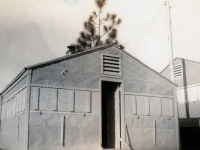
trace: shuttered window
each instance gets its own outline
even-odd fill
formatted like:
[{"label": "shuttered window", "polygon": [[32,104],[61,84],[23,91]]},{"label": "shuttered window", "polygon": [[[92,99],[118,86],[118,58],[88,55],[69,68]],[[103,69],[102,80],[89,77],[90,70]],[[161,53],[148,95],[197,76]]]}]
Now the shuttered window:
[{"label": "shuttered window", "polygon": [[175,80],[181,79],[183,75],[182,66],[182,64],[178,64],[174,66],[174,72]]},{"label": "shuttered window", "polygon": [[101,68],[102,75],[111,75],[118,76],[122,76],[121,58],[122,57],[114,55],[106,54],[102,54],[102,64],[101,66],[102,70]]}]

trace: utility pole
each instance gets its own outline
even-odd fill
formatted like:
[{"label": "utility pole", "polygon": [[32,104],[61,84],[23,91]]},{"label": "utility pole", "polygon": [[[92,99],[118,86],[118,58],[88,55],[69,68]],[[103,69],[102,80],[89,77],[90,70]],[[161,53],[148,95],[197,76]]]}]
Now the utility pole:
[{"label": "utility pole", "polygon": [[[168,38],[169,44],[168,48],[169,52],[169,64],[171,79],[171,81],[175,83],[174,66],[173,59],[174,61],[173,46],[172,30],[171,17],[171,13],[170,0],[166,0],[165,2],[167,13],[168,30]],[[174,84],[174,106],[175,114],[176,130],[176,138],[177,150],[181,149],[180,148],[180,142],[179,137],[180,139],[179,132],[180,132],[179,129],[179,124],[178,109],[178,105],[177,96],[176,87]]]}]

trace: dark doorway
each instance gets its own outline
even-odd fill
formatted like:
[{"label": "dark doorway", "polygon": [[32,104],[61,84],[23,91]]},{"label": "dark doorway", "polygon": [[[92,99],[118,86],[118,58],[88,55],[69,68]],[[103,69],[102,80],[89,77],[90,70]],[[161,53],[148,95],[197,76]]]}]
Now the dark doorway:
[{"label": "dark doorway", "polygon": [[111,82],[102,82],[102,144],[103,148],[120,148],[120,106],[120,85],[119,83]]},{"label": "dark doorway", "polygon": [[200,150],[200,128],[198,127],[182,127],[181,129],[180,127],[180,132],[181,146],[181,150]]}]

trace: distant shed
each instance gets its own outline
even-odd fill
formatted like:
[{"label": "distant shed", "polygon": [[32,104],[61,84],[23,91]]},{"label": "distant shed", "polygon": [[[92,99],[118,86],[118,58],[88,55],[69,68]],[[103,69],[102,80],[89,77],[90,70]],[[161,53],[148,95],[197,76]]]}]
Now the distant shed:
[{"label": "distant shed", "polygon": [[174,84],[167,79],[126,52],[112,45],[107,45],[89,50],[69,56],[65,56],[54,60],[25,68],[5,89],[1,94],[1,113],[0,148],[10,150],[85,150],[109,149],[143,150],[158,149],[162,150],[173,149],[179,149],[178,120],[176,102],[174,99]]},{"label": "distant shed", "polygon": [[[177,89],[176,87],[178,105],[179,121],[180,134],[181,146],[184,149],[200,149],[200,117],[200,62],[195,61],[182,58],[175,58],[174,61],[174,66],[175,82],[177,85]],[[167,78],[169,78],[170,74],[169,66],[168,66],[163,69],[164,70],[160,73]]]}]

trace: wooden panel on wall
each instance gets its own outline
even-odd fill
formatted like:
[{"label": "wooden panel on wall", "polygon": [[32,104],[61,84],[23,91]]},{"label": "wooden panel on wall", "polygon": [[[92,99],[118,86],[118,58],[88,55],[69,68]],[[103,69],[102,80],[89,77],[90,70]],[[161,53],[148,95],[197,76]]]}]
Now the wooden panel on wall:
[{"label": "wooden panel on wall", "polygon": [[88,101],[90,98],[90,92],[86,91],[75,91],[75,112],[87,112],[88,105]]},{"label": "wooden panel on wall", "polygon": [[178,103],[185,103],[185,98],[184,89],[177,89],[177,99]]},{"label": "wooden panel on wall", "polygon": [[47,88],[40,88],[40,94],[39,105],[39,109],[42,110],[52,110],[52,105],[53,101],[57,98],[57,89]]},{"label": "wooden panel on wall", "polygon": [[33,108],[34,110],[38,110],[39,108],[39,87],[32,87],[31,90],[31,100],[33,103]]},{"label": "wooden panel on wall", "polygon": [[12,114],[10,115],[15,116],[15,112],[16,106],[15,108],[16,104],[16,97],[15,95],[12,99]]},{"label": "wooden panel on wall", "polygon": [[91,105],[91,113],[94,114],[98,114],[99,115],[100,110],[100,106],[99,108],[101,101],[100,102],[100,98],[99,94],[100,96],[99,92],[92,92],[92,96],[91,100],[92,98]]},{"label": "wooden panel on wall", "polygon": [[150,115],[153,116],[158,116],[159,114],[159,98],[157,97],[150,97]]},{"label": "wooden panel on wall", "polygon": [[189,116],[192,118],[200,118],[200,108],[199,110],[200,106],[200,102],[196,102],[194,103],[189,103],[189,111],[190,109]]},{"label": "wooden panel on wall", "polygon": [[75,97],[75,92],[76,91],[72,90],[70,92],[70,111],[73,112],[74,110],[74,103],[75,99],[74,101]]},{"label": "wooden panel on wall", "polygon": [[62,89],[58,89],[58,111],[72,111],[73,109],[71,105],[72,105],[72,101],[74,96],[73,95],[73,91],[69,90]]},{"label": "wooden panel on wall", "polygon": [[170,99],[171,109],[171,116],[174,116],[174,100],[172,99]]},{"label": "wooden panel on wall", "polygon": [[197,90],[198,92],[197,86],[188,88],[187,89],[188,101],[197,101],[198,99],[198,95]]},{"label": "wooden panel on wall", "polygon": [[54,100],[53,98],[52,109],[54,111],[57,111],[58,107],[57,109],[58,105],[58,90],[56,88],[55,91],[56,89],[54,97],[55,96]]},{"label": "wooden panel on wall", "polygon": [[26,110],[25,109],[25,104],[27,96],[27,88],[23,89],[23,98],[22,102],[23,100],[22,105],[22,111]]},{"label": "wooden panel on wall", "polygon": [[146,115],[150,115],[150,104],[149,100],[150,102],[150,97],[147,97],[149,98],[145,101],[147,101],[146,108]]},{"label": "wooden panel on wall", "polygon": [[144,96],[137,96],[137,114],[140,115],[146,115],[147,113],[147,105],[148,97]]},{"label": "wooden panel on wall", "polygon": [[132,115],[136,115],[137,113],[137,103],[136,96],[132,95],[131,98],[131,103],[132,101],[131,105],[132,104],[131,106],[132,110],[131,108],[132,112]]},{"label": "wooden panel on wall", "polygon": [[159,98],[159,104],[158,115],[161,116],[162,114],[162,100],[163,99]]},{"label": "wooden panel on wall", "polygon": [[171,103],[170,99],[166,98],[162,98],[162,116],[171,116]]},{"label": "wooden panel on wall", "polygon": [[133,95],[125,95],[125,107],[124,105],[125,109],[124,107],[125,115],[132,115],[132,109],[131,111],[132,107],[132,98],[131,100],[132,96]]},{"label": "wooden panel on wall", "polygon": [[21,93],[24,91],[22,91],[20,92],[19,93],[19,97],[18,110],[20,113],[22,111],[22,107],[23,97],[23,93]]},{"label": "wooden panel on wall", "polygon": [[86,112],[91,112],[91,102],[92,96],[92,92],[88,92],[87,106],[87,108]]},{"label": "wooden panel on wall", "polygon": [[186,118],[186,104],[178,104],[178,110],[179,118]]},{"label": "wooden panel on wall", "polygon": [[16,96],[16,110],[15,108],[17,114],[19,111],[19,98],[20,100],[19,92]]}]

